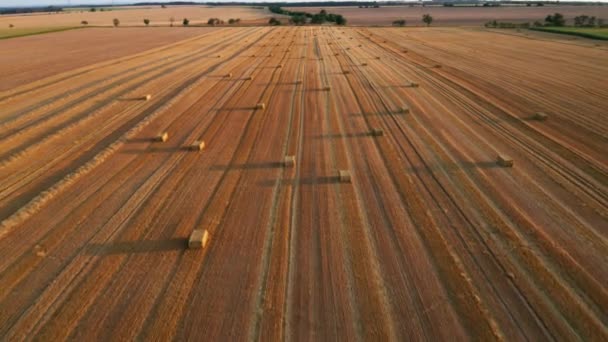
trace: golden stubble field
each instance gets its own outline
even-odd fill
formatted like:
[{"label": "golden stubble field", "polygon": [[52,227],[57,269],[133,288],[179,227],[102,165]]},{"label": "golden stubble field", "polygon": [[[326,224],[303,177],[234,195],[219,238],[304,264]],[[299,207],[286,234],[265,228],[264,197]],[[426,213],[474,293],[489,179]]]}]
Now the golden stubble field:
[{"label": "golden stubble field", "polygon": [[[476,30],[308,27],[201,28],[195,36],[171,37],[175,41],[98,60],[99,50],[46,49],[48,53],[92,62],[72,67],[62,66],[37,80],[27,76],[28,56],[45,42],[28,38],[12,53],[11,67],[22,70],[21,80],[0,93],[0,335],[6,340],[119,339],[163,340],[288,339],[337,340],[496,340],[607,340],[608,274],[608,162],[607,158],[608,52],[605,46]],[[88,43],[101,29],[50,34],[48,40]],[[186,241],[193,229],[206,229],[212,238],[204,250],[188,250]],[[139,29],[106,29],[137,46],[141,42]],[[496,163],[498,155],[513,158],[513,168]],[[203,139],[207,147],[201,152],[187,147]],[[341,182],[338,170],[350,171],[351,182]],[[166,143],[154,140],[160,132],[169,132]],[[284,166],[284,156],[295,156],[295,165]],[[535,118],[538,111],[547,114],[545,122]]]}]

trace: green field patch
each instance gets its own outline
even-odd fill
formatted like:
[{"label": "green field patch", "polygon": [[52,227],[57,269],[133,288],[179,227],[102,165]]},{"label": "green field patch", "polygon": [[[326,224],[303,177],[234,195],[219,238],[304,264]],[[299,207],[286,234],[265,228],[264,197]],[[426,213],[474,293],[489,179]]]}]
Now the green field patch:
[{"label": "green field patch", "polygon": [[579,36],[592,39],[608,40],[608,28],[594,28],[572,27],[536,27],[531,29],[533,30],[570,35]]},{"label": "green field patch", "polygon": [[5,39],[21,37],[34,35],[47,33],[64,31],[76,29],[85,28],[80,26],[69,26],[65,27],[47,27],[25,28],[4,28],[0,29],[0,39]]}]

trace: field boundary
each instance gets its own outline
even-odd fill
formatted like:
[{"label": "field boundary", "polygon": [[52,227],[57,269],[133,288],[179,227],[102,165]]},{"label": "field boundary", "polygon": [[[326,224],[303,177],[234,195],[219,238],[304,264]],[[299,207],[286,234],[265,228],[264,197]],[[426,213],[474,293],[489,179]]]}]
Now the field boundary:
[{"label": "field boundary", "polygon": [[550,27],[552,28],[540,27],[534,27],[529,29],[531,30],[545,32],[560,34],[575,36],[598,40],[603,40],[608,41],[608,37],[606,37],[590,33],[584,32],[571,31],[565,30],[561,28],[556,28]]},{"label": "field boundary", "polygon": [[0,40],[3,40],[15,38],[31,36],[44,34],[51,33],[67,31],[79,29],[89,28],[89,26],[73,26],[71,27],[64,27],[44,29],[37,31],[34,29],[33,31],[29,32],[18,33],[14,35],[4,36],[0,36]]}]

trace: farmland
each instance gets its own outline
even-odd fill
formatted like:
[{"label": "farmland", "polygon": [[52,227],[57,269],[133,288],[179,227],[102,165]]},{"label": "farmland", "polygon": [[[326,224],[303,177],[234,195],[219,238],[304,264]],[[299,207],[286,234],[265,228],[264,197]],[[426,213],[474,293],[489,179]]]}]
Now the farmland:
[{"label": "farmland", "polygon": [[[50,34],[69,35],[72,49],[107,31],[122,32],[132,49],[99,59],[100,50],[52,50],[68,59],[90,61],[73,66],[48,64],[48,74],[35,78],[43,66],[6,55],[0,56],[0,67],[16,71],[14,80],[0,71],[0,84],[12,83],[0,90],[0,334],[10,341],[36,337],[40,340],[248,340],[551,340],[607,340],[608,270],[608,87],[608,49],[604,46],[569,44],[559,38],[544,40],[472,29],[436,28],[220,27],[164,31],[170,28],[90,29]],[[26,54],[46,43],[30,37],[0,41],[0,47]],[[204,249],[187,249],[188,237],[195,228],[209,231],[210,240]],[[167,39],[155,46],[137,30],[158,30]],[[514,160],[513,168],[497,165],[498,155]],[[203,151],[192,151],[194,141],[205,141]],[[339,170],[350,171],[350,183],[339,178]],[[165,143],[155,139],[161,131],[168,133]],[[537,111],[548,115],[545,121],[536,120]],[[294,156],[293,164],[284,165],[285,156]]]},{"label": "farmland", "polygon": [[258,9],[251,7],[235,7],[223,6],[219,7],[207,6],[169,6],[165,8],[155,7],[110,7],[103,11],[90,12],[86,7],[82,11],[72,10],[56,13],[41,13],[22,15],[0,15],[0,30],[4,31],[11,24],[17,29],[38,28],[42,26],[46,28],[80,26],[82,21],[87,21],[89,26],[113,26],[113,19],[118,18],[121,26],[144,26],[143,19],[148,18],[151,26],[168,26],[172,17],[176,20],[175,25],[181,25],[182,18],[188,18],[192,25],[207,23],[208,18],[218,18],[226,21],[231,18],[240,18],[243,23],[253,23],[263,21],[272,15],[267,9]]},{"label": "farmland", "polygon": [[344,15],[348,20],[349,25],[362,26],[374,25],[389,26],[394,20],[405,19],[409,26],[425,26],[421,20],[422,14],[429,13],[434,17],[433,26],[481,26],[488,21],[495,20],[503,22],[523,23],[527,22],[532,23],[537,20],[542,22],[547,15],[557,12],[562,13],[570,22],[576,16],[583,14],[608,19],[608,5],[579,5],[575,6],[561,5],[557,6],[547,5],[539,7],[513,6],[504,5],[499,7],[468,7],[418,6],[382,6],[378,8],[340,7],[291,7],[287,9],[296,11],[317,12],[323,8],[331,13],[338,13]]}]

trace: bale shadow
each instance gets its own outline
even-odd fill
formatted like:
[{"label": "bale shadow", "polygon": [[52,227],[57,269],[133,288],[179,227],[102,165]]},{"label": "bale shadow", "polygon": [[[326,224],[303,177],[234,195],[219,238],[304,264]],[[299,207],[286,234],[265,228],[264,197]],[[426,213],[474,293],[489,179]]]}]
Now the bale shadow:
[{"label": "bale shadow", "polygon": [[396,89],[413,88],[418,88],[418,87],[410,85],[411,84],[405,84],[403,85],[395,85],[379,86],[376,88],[383,89]]},{"label": "bale shadow", "polygon": [[313,136],[313,139],[329,139],[350,138],[354,138],[367,137],[372,136],[370,132],[363,132],[359,133],[349,133],[345,134],[339,133],[324,134],[318,135]]},{"label": "bale shadow", "polygon": [[159,240],[127,241],[102,244],[90,244],[85,247],[85,253],[89,255],[104,256],[127,254],[133,254],[148,253],[184,250],[187,248],[188,238],[171,238],[173,239]]},{"label": "bale shadow", "polygon": [[300,81],[294,81],[290,82],[277,82],[276,85],[300,85],[304,82]]},{"label": "bale shadow", "polygon": [[257,108],[254,106],[250,106],[248,107],[231,107],[213,108],[212,110],[218,111],[218,112],[237,111],[249,111],[254,110]]},{"label": "bale shadow", "polygon": [[147,137],[143,138],[134,138],[128,139],[127,138],[126,143],[140,143],[153,142],[157,141],[157,138],[155,137]]},{"label": "bale shadow", "polygon": [[452,171],[464,170],[483,169],[487,169],[502,168],[495,159],[490,161],[472,162],[461,162],[457,164],[452,163],[448,164],[437,165],[428,167],[413,167],[405,168],[405,172],[410,173],[432,173],[443,170]]},{"label": "bale shadow", "polygon": [[145,149],[129,149],[122,151],[121,152],[121,153],[126,154],[135,154],[158,153],[172,153],[188,151],[190,150],[190,146],[181,146],[177,147],[152,147]]},{"label": "bale shadow", "polygon": [[117,99],[118,101],[125,102],[144,102],[146,101],[144,97],[142,96],[138,96],[140,97],[122,97]]},{"label": "bale shadow", "polygon": [[[325,185],[330,184],[341,183],[338,175],[335,176],[306,177],[297,179],[284,179],[280,181],[279,185],[282,186],[307,185]],[[263,187],[275,187],[277,180],[264,180],[257,183]]]},{"label": "bale shadow", "polygon": [[264,169],[280,168],[284,164],[280,162],[260,162],[258,163],[237,164],[229,165],[214,165],[209,168],[209,170],[215,171],[238,170]]},{"label": "bale shadow", "polygon": [[520,120],[530,122],[542,122],[547,120],[541,120],[533,114],[529,116],[521,118]]},{"label": "bale shadow", "polygon": [[398,110],[390,112],[363,113],[352,113],[348,115],[352,117],[370,116],[374,115],[381,116],[405,116],[407,113],[402,112]]}]

